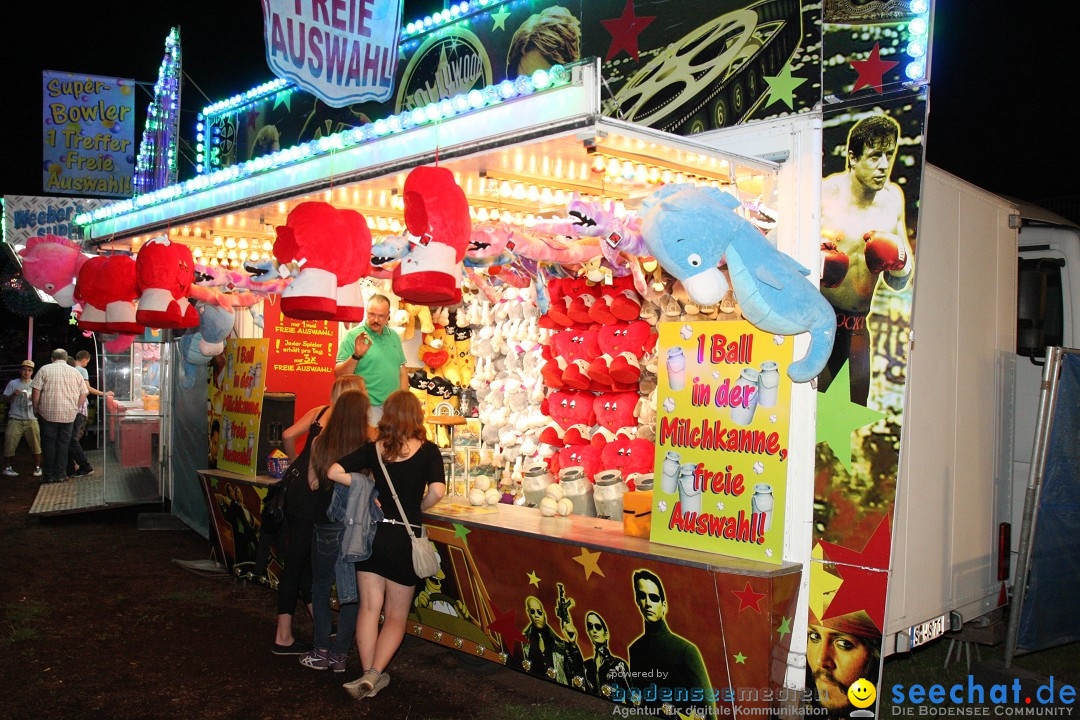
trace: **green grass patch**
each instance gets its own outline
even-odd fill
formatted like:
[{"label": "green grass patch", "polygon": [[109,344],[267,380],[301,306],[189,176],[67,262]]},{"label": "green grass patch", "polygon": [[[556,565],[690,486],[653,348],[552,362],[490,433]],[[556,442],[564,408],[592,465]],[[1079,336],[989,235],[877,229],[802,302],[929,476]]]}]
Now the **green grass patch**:
[{"label": "green grass patch", "polygon": [[9,642],[15,643],[38,638],[38,632],[34,625],[41,620],[49,616],[51,609],[43,603],[27,602],[25,603],[9,603],[4,606],[4,619],[10,630],[6,637]]}]

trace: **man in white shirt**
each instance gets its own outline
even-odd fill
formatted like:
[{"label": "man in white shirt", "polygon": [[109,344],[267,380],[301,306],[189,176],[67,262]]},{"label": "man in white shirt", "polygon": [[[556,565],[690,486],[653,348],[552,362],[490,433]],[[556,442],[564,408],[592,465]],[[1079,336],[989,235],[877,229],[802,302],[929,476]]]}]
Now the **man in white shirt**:
[{"label": "man in white shirt", "polygon": [[78,372],[67,364],[67,351],[56,348],[51,354],[52,362],[40,370],[32,382],[32,400],[35,412],[38,417],[42,443],[44,482],[48,483],[63,482],[66,478],[65,467],[72,428],[80,407],[87,396],[86,383]]}]

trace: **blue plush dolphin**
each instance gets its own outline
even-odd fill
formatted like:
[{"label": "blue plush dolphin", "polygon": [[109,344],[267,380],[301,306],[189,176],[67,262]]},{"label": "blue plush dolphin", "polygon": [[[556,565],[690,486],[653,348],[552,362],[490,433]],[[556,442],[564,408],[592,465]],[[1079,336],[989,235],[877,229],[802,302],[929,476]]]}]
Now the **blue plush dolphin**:
[{"label": "blue plush dolphin", "polygon": [[730,287],[718,266],[725,259],[732,287],[745,318],[760,330],[782,335],[811,334],[811,343],[806,355],[789,366],[788,375],[794,382],[807,382],[821,373],[831,353],[836,327],[836,316],[830,304],[806,277],[809,271],[773,246],[754,225],[733,212],[740,204],[736,198],[716,188],[672,183],[661,188],[643,201],[643,236],[649,251],[665,270],[680,280],[690,297],[702,305],[711,305],[720,301]]}]

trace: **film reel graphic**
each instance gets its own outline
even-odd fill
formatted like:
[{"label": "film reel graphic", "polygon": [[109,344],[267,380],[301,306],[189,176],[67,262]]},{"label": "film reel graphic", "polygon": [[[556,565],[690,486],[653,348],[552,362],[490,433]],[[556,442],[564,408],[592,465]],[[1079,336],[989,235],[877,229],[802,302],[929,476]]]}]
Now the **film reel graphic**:
[{"label": "film reel graphic", "polygon": [[688,134],[735,124],[747,116],[760,100],[767,87],[764,76],[777,74],[794,54],[802,35],[802,10],[800,0],[766,0],[744,8],[730,12],[700,26],[665,49],[623,85],[605,105],[605,114],[675,133]]}]

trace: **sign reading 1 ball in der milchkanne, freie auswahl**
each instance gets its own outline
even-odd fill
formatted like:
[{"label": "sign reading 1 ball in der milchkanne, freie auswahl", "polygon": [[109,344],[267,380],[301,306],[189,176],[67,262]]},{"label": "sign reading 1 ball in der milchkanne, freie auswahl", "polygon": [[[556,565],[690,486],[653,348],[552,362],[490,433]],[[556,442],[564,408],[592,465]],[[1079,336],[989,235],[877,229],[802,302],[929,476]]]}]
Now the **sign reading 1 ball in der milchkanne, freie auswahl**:
[{"label": "sign reading 1 ball in der milchkanne, freie auswahl", "polygon": [[670,545],[779,564],[782,554],[787,467],[791,381],[785,373],[793,358],[793,338],[762,332],[746,321],[680,322],[659,324],[656,457],[651,540]]},{"label": "sign reading 1 ball in der milchkanne, freie auswahl", "polygon": [[50,71],[43,71],[43,191],[47,193],[92,196],[130,197],[133,193],[132,179],[135,171],[134,108],[135,82],[129,79]]}]

